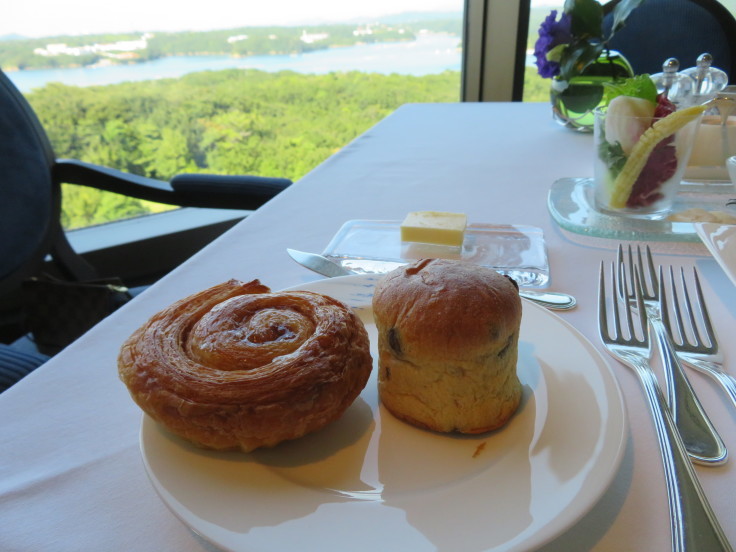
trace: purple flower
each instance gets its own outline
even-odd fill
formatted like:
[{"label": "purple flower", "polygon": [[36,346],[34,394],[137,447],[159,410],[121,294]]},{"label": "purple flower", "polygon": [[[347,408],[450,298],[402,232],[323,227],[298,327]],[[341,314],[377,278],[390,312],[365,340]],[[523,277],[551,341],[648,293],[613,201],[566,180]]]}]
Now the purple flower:
[{"label": "purple flower", "polygon": [[549,51],[560,44],[567,44],[572,40],[571,29],[571,21],[569,15],[563,12],[559,21],[556,22],[557,10],[553,10],[542,23],[539,30],[539,37],[535,44],[534,53],[539,74],[544,78],[550,78],[559,74],[560,68],[560,64],[554,61],[547,60],[546,56]]}]

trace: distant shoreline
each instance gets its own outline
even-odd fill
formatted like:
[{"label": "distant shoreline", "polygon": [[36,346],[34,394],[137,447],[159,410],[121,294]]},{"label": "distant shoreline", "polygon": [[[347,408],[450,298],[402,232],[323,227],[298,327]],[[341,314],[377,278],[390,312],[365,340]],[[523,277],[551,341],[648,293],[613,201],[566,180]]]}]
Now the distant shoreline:
[{"label": "distant shoreline", "polygon": [[11,40],[0,42],[0,65],[5,71],[50,70],[83,67],[136,64],[168,57],[200,55],[226,55],[236,57],[271,55],[297,55],[335,48],[344,48],[388,42],[411,42],[423,33],[450,34],[461,40],[462,19],[458,17],[427,18],[417,14],[413,20],[340,23],[298,27],[280,26],[267,27],[247,26],[207,31],[151,32],[115,34],[65,35],[34,39]]},{"label": "distant shoreline", "polygon": [[[29,68],[7,67],[2,69],[4,73],[10,73],[30,71],[43,71],[86,68],[93,69],[102,67],[129,66],[158,61],[168,58],[189,57],[218,57],[223,56],[235,59],[244,59],[266,55],[281,56],[290,56],[305,55],[325,50],[369,46],[375,44],[387,44],[401,42],[405,43],[416,42],[417,37],[403,39],[389,39],[379,42],[359,42],[350,45],[344,44],[334,44],[308,52],[300,52],[295,50],[288,52],[277,52],[266,54],[235,54],[227,52],[221,52],[171,53],[148,59],[138,58],[133,58],[125,60],[106,58],[91,64],[72,64],[53,66],[45,66]],[[439,35],[456,36],[449,33],[429,33]]]},{"label": "distant shoreline", "polygon": [[354,71],[385,74],[393,73],[417,76],[440,73],[444,71],[460,71],[462,56],[459,37],[445,33],[430,33],[417,36],[417,40],[397,42],[384,42],[318,50],[300,54],[259,55],[240,57],[226,55],[208,56],[168,56],[140,63],[107,65],[106,66],[45,69],[29,69],[12,72],[7,75],[24,94],[53,82],[82,87],[107,85],[120,83],[181,77],[190,73],[230,69],[257,70],[268,72],[290,71],[306,74],[321,74]]}]

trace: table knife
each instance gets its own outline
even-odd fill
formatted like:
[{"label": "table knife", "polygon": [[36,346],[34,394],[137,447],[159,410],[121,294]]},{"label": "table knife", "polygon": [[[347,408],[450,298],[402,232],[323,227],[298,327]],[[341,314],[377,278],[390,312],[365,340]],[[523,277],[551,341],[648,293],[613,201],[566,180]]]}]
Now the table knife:
[{"label": "table knife", "polygon": [[[328,277],[336,277],[341,276],[354,275],[355,273],[333,262],[327,258],[321,255],[287,248],[287,252],[293,260],[305,267],[315,272]],[[576,299],[570,295],[558,292],[554,292],[523,290],[520,289],[519,295],[553,310],[568,310],[572,308],[576,305]]]},{"label": "table knife", "polygon": [[354,273],[331,261],[322,255],[295,250],[287,248],[287,252],[296,262],[309,269],[324,276],[331,277],[336,277],[340,276],[353,275]]}]

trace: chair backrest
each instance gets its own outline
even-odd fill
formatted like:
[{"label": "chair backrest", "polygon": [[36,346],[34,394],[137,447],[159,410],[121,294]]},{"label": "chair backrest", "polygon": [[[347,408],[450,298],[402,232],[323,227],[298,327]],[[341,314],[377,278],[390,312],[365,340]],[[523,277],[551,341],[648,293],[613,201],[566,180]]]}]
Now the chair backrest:
[{"label": "chair backrest", "polygon": [[[622,53],[628,60],[637,74],[661,72],[664,61],[672,57],[677,58],[680,64],[680,70],[695,66],[697,58],[702,52],[713,55],[713,66],[726,71],[732,84],[736,78],[736,18],[717,0],[646,0],[631,13],[624,27],[615,34],[609,45],[613,49]],[[604,6],[604,28],[607,34],[612,26],[612,9],[621,0],[613,0]]]},{"label": "chair backrest", "polygon": [[27,101],[5,74],[0,71],[0,295],[8,292],[19,285],[22,280],[35,271],[48,253],[57,232],[60,213],[60,190],[58,184],[54,184],[51,172],[54,161],[54,154],[49,141],[38,119]]}]

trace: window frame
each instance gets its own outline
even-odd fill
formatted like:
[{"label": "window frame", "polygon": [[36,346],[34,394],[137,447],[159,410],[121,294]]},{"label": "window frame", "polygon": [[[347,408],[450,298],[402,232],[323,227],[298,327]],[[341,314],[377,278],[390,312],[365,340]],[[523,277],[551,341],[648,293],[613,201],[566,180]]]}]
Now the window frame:
[{"label": "window frame", "polygon": [[465,0],[463,34],[463,54],[461,72],[461,99],[465,102],[492,101],[522,101],[527,39],[528,32],[531,0]]}]

